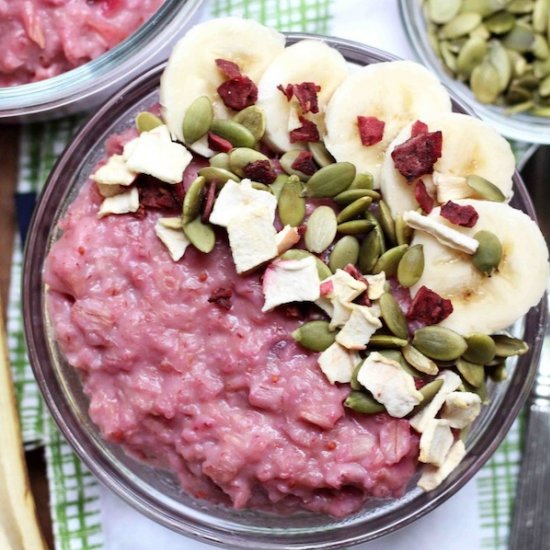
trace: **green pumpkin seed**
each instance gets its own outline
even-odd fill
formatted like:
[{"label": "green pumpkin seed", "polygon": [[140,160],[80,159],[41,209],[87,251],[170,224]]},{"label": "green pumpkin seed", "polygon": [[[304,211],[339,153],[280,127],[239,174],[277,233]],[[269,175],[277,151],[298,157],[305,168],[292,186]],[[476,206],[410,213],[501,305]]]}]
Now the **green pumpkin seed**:
[{"label": "green pumpkin seed", "polygon": [[204,253],[208,253],[211,252],[215,245],[215,232],[211,226],[202,222],[200,216],[199,216],[183,227],[184,233],[192,244],[200,251]]},{"label": "green pumpkin seed", "polygon": [[328,266],[319,258],[313,254],[305,250],[297,249],[291,249],[284,252],[280,257],[281,259],[290,260],[298,260],[310,257],[313,257],[316,263],[317,273],[318,271],[319,279],[322,281],[326,279],[332,275],[332,273]]},{"label": "green pumpkin seed", "polygon": [[534,30],[539,33],[544,33],[547,29],[549,24],[550,18],[550,0],[536,0],[533,10],[533,14],[532,18],[533,26]]},{"label": "green pumpkin seed", "polygon": [[452,20],[458,13],[461,6],[461,0],[448,0],[444,1],[438,0],[428,0],[427,5],[429,17],[434,22],[440,24],[445,24]]},{"label": "green pumpkin seed", "polygon": [[534,6],[534,0],[511,0],[506,7],[507,11],[513,14],[521,14],[532,13]]},{"label": "green pumpkin seed", "polygon": [[516,19],[513,14],[503,11],[495,14],[485,20],[484,23],[486,27],[491,33],[500,35],[509,32],[515,26]]},{"label": "green pumpkin seed", "polygon": [[305,201],[302,196],[303,186],[299,179],[295,177],[291,177],[284,183],[278,198],[278,209],[280,220],[283,225],[289,225],[296,227],[301,224],[305,216],[306,208]]},{"label": "green pumpkin seed", "polygon": [[545,78],[544,78],[540,84],[539,89],[539,93],[541,97],[549,97],[550,95],[550,75]]},{"label": "green pumpkin seed", "polygon": [[290,178],[295,178],[299,183],[300,179],[295,176],[290,176],[290,177],[285,174],[280,174],[270,186],[270,189],[277,199],[279,199],[284,185]]},{"label": "green pumpkin seed", "polygon": [[139,113],[136,117],[135,122],[137,129],[140,133],[150,131],[159,126],[163,125],[163,121],[158,117],[152,113],[144,111]]},{"label": "green pumpkin seed", "polygon": [[400,285],[406,288],[409,288],[418,282],[420,279],[424,270],[424,258],[423,245],[419,244],[407,249],[399,262],[397,269],[397,278]]},{"label": "green pumpkin seed", "polygon": [[402,369],[408,374],[416,378],[422,378],[422,374],[418,371],[409,365],[403,356],[400,350],[396,349],[383,349],[378,351],[378,353],[387,358],[394,361],[399,364]]},{"label": "green pumpkin seed", "polygon": [[479,102],[489,104],[495,102],[500,92],[500,76],[494,65],[488,61],[485,61],[473,69],[471,73],[470,84],[472,91]]},{"label": "green pumpkin seed", "polygon": [[386,292],[379,298],[379,303],[381,310],[381,315],[388,329],[397,337],[406,340],[408,337],[408,328],[405,316],[394,297],[390,293]]},{"label": "green pumpkin seed", "polygon": [[483,177],[475,175],[470,175],[466,177],[466,184],[475,191],[476,196],[482,199],[497,202],[503,202],[507,199],[498,187]]},{"label": "green pumpkin seed", "polygon": [[213,133],[227,140],[235,147],[255,148],[256,140],[253,134],[243,125],[238,123],[233,120],[214,120],[211,124],[210,129]]},{"label": "green pumpkin seed", "polygon": [[206,183],[206,179],[199,175],[191,184],[184,198],[182,212],[182,223],[184,226],[192,221],[199,215],[203,197],[204,188]]},{"label": "green pumpkin seed", "polygon": [[320,198],[325,197],[334,197],[348,188],[354,180],[356,174],[356,170],[354,165],[348,162],[339,162],[323,167],[311,176],[306,186],[306,192],[307,196]]},{"label": "green pumpkin seed", "polygon": [[229,180],[232,180],[236,182],[240,182],[240,178],[231,172],[222,168],[221,168],[211,166],[203,168],[198,171],[198,175],[204,177],[208,182],[213,181],[217,181],[219,184],[223,184]]},{"label": "green pumpkin seed", "polygon": [[382,254],[376,263],[373,269],[373,273],[377,274],[384,271],[387,277],[392,277],[396,276],[398,264],[408,248],[407,244],[394,247],[388,250]]},{"label": "green pumpkin seed", "polygon": [[495,68],[499,76],[500,92],[506,89],[512,77],[512,64],[508,52],[501,43],[497,41],[493,41],[489,47],[488,60]]},{"label": "green pumpkin seed", "polygon": [[359,255],[359,267],[362,273],[371,273],[381,253],[380,242],[379,238],[376,232],[372,231],[366,235],[361,244]]},{"label": "green pumpkin seed", "polygon": [[395,223],[391,214],[391,212],[388,206],[384,200],[380,200],[379,203],[380,225],[387,239],[390,243],[395,245],[396,243]]},{"label": "green pumpkin seed", "polygon": [[548,43],[544,37],[539,34],[535,35],[534,43],[532,49],[533,55],[538,59],[543,60],[547,59],[550,55],[550,49]]},{"label": "green pumpkin seed", "polygon": [[468,362],[483,365],[491,361],[495,356],[495,348],[496,348],[494,340],[488,335],[481,333],[473,333],[465,338],[468,346],[462,357]]},{"label": "green pumpkin seed", "polygon": [[304,324],[291,333],[294,340],[304,347],[313,351],[320,352],[324,351],[335,342],[335,335],[334,331],[330,330],[328,321],[316,320]]},{"label": "green pumpkin seed", "polygon": [[329,266],[332,272],[335,273],[337,269],[342,269],[349,264],[355,265],[357,263],[359,255],[359,250],[360,246],[358,240],[352,236],[348,235],[341,238],[336,244],[330,254],[329,259]]},{"label": "green pumpkin seed", "polygon": [[338,224],[337,229],[338,232],[345,235],[354,235],[363,234],[371,231],[375,226],[373,223],[367,220],[353,220]]},{"label": "green pumpkin seed", "polygon": [[373,190],[373,178],[372,174],[368,173],[357,173],[348,190],[360,189],[364,189]]},{"label": "green pumpkin seed", "polygon": [[503,361],[495,365],[485,369],[491,380],[495,382],[499,382],[503,381],[507,379],[506,365]]},{"label": "green pumpkin seed", "polygon": [[245,147],[235,147],[229,154],[229,165],[232,172],[241,177],[244,177],[244,168],[249,164],[254,162],[267,160],[269,163],[269,158],[265,155],[253,149]]},{"label": "green pumpkin seed", "polygon": [[469,383],[464,379],[463,380],[461,391],[465,391],[470,392],[477,394],[480,398],[482,403],[486,403],[488,398],[486,382],[484,377],[479,387],[477,387]]},{"label": "green pumpkin seed", "polygon": [[436,375],[439,371],[437,364],[429,358],[409,344],[404,346],[401,351],[404,357],[414,368],[423,373],[430,375]]},{"label": "green pumpkin seed", "polygon": [[505,335],[491,335],[495,343],[495,355],[499,357],[508,357],[517,355],[520,356],[526,354],[529,350],[529,345],[522,340]]},{"label": "green pumpkin seed", "polygon": [[337,226],[336,214],[333,209],[328,206],[320,206],[313,211],[308,220],[304,239],[306,247],[309,251],[316,253],[320,253],[330,246],[336,236]]},{"label": "green pumpkin seed", "polygon": [[333,164],[335,160],[329,152],[325,146],[323,142],[308,142],[308,149],[312,154],[314,160],[318,166],[323,167]]},{"label": "green pumpkin seed", "polygon": [[423,400],[420,405],[422,407],[428,404],[437,394],[441,388],[443,384],[443,379],[437,379],[428,383],[419,389],[419,392],[423,395]]},{"label": "green pumpkin seed", "polygon": [[362,360],[354,367],[351,378],[350,382],[350,386],[352,390],[361,391],[359,390],[364,390],[363,386],[359,383],[357,378],[360,370],[363,364]]},{"label": "green pumpkin seed", "polygon": [[512,68],[513,76],[518,77],[523,75],[527,69],[528,65],[526,60],[520,53],[513,50],[508,49],[506,50],[510,60]]},{"label": "green pumpkin seed", "polygon": [[209,161],[211,167],[221,168],[225,170],[230,170],[229,163],[229,155],[226,153],[220,152],[210,158]]},{"label": "green pumpkin seed", "polygon": [[361,391],[352,391],[344,401],[344,406],[360,413],[367,414],[376,414],[385,411],[385,407],[374,399],[373,397]]},{"label": "green pumpkin seed", "polygon": [[550,75],[550,59],[542,61],[535,61],[533,64],[533,68],[534,74],[536,78],[541,79],[546,76]]},{"label": "green pumpkin seed", "polygon": [[343,206],[350,204],[356,200],[360,198],[366,197],[370,197],[374,201],[380,200],[380,194],[374,190],[366,189],[350,189],[338,194],[334,198],[335,202],[340,205]]},{"label": "green pumpkin seed", "polygon": [[534,74],[529,73],[525,73],[525,74],[515,80],[514,83],[519,86],[528,90],[536,90],[539,85],[539,81]]},{"label": "green pumpkin seed", "polygon": [[337,216],[337,222],[342,223],[350,220],[364,213],[368,209],[372,202],[372,198],[367,196],[358,199],[344,208]]},{"label": "green pumpkin seed", "polygon": [[266,123],[266,118],[263,109],[255,105],[252,105],[237,113],[232,119],[246,128],[253,136],[256,141],[260,141],[265,133]]},{"label": "green pumpkin seed", "polygon": [[454,54],[458,56],[459,53],[462,49],[466,43],[468,39],[465,37],[461,37],[463,38],[456,39],[448,42],[448,46],[450,51]]},{"label": "green pumpkin seed", "polygon": [[496,235],[490,231],[482,230],[474,234],[473,238],[479,242],[478,248],[472,257],[472,263],[478,270],[489,275],[496,269],[497,269],[502,257],[502,244]]},{"label": "green pumpkin seed", "polygon": [[530,52],[535,42],[535,35],[532,29],[526,25],[519,22],[517,22],[513,29],[503,37],[503,45],[507,48],[522,53]]},{"label": "green pumpkin seed", "polygon": [[480,38],[487,41],[491,37],[491,33],[490,32],[484,24],[483,23],[479,25],[474,29],[474,30],[470,32],[469,36],[471,37],[475,37]]},{"label": "green pumpkin seed", "polygon": [[304,151],[296,149],[287,152],[283,154],[279,161],[283,169],[287,174],[296,176],[302,180],[305,181],[309,180],[310,176],[298,170],[291,167],[299,155]]},{"label": "green pumpkin seed", "polygon": [[544,117],[550,117],[550,106],[548,107],[536,107],[532,109],[531,114],[535,116]]},{"label": "green pumpkin seed", "polygon": [[185,143],[192,144],[207,134],[211,126],[213,119],[213,110],[210,98],[203,96],[194,100],[187,109],[184,116],[182,130]]},{"label": "green pumpkin seed", "polygon": [[404,220],[400,213],[395,220],[395,226],[397,243],[398,245],[409,244],[412,237],[413,232],[412,228],[407,225]]},{"label": "green pumpkin seed", "polygon": [[531,100],[532,94],[530,91],[515,84],[512,84],[509,89],[506,95],[506,99],[509,103],[514,104],[522,103]]},{"label": "green pumpkin seed", "polygon": [[467,348],[466,342],[462,336],[448,328],[437,326],[429,326],[416,330],[412,343],[416,349],[431,359],[441,361],[450,361],[458,359],[464,353]]},{"label": "green pumpkin seed", "polygon": [[511,107],[506,108],[505,112],[510,115],[525,112],[531,110],[534,106],[534,102],[531,100],[522,103],[518,103]]},{"label": "green pumpkin seed", "polygon": [[270,187],[266,184],[259,182],[251,181],[251,187],[254,189],[271,193],[271,191]]},{"label": "green pumpkin seed", "polygon": [[368,343],[368,348],[372,347],[377,348],[377,347],[386,348],[402,348],[409,342],[405,339],[403,339],[393,335],[383,334],[374,334],[370,339]]},{"label": "green pumpkin seed", "polygon": [[466,12],[474,12],[479,14],[483,17],[486,17],[492,14],[505,8],[509,0],[463,0],[462,4],[461,11]]},{"label": "green pumpkin seed", "polygon": [[464,12],[459,14],[443,26],[440,32],[440,37],[443,39],[454,39],[468,34],[478,26],[482,22],[482,18],[479,13],[471,12]]},{"label": "green pumpkin seed", "polygon": [[445,65],[450,72],[453,76],[457,71],[457,57],[452,51],[450,44],[444,41],[440,43],[440,51],[442,59]]},{"label": "green pumpkin seed", "polygon": [[468,79],[472,71],[484,58],[487,52],[487,44],[484,39],[477,37],[471,37],[464,45],[460,51],[457,58],[457,72],[465,78]]},{"label": "green pumpkin seed", "polygon": [[386,250],[386,246],[383,231],[377,219],[372,212],[368,211],[365,214],[366,220],[374,224],[374,231],[378,237],[380,248],[380,254],[383,254]]},{"label": "green pumpkin seed", "polygon": [[485,371],[482,365],[477,364],[469,362],[461,358],[459,358],[456,363],[456,367],[460,374],[467,383],[476,388],[480,388],[483,383],[485,378]]}]

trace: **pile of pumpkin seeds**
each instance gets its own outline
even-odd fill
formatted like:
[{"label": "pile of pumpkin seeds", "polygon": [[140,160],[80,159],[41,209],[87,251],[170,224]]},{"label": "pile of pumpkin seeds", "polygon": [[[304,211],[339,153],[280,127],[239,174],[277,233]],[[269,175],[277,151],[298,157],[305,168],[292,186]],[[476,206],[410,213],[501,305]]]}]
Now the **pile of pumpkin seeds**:
[{"label": "pile of pumpkin seeds", "polygon": [[446,70],[455,78],[468,84],[477,100],[482,103],[503,106],[509,114],[524,112],[543,117],[550,117],[550,0],[424,0],[423,7],[430,44]]},{"label": "pile of pumpkin seeds", "polygon": [[[401,287],[409,288],[418,282],[424,270],[423,245],[410,245],[412,231],[399,216],[395,219],[379,192],[373,189],[373,176],[367,173],[357,173],[354,164],[335,161],[322,142],[307,143],[317,170],[310,176],[292,167],[302,149],[289,150],[276,160],[259,151],[265,128],[265,113],[257,106],[248,107],[229,120],[215,120],[209,98],[201,97],[188,108],[184,121],[184,133],[191,142],[202,139],[210,130],[234,145],[231,151],[218,153],[209,159],[209,166],[202,168],[186,192],[182,209],[182,228],[190,242],[203,253],[211,253],[216,241],[214,229],[203,216],[207,190],[213,183],[218,190],[229,180],[242,181],[246,165],[259,160],[268,161],[273,169],[277,162],[282,171],[272,184],[252,182],[254,188],[273,194],[277,199],[277,213],[282,224],[294,227],[305,225],[304,248],[291,248],[279,256],[284,259],[314,257],[321,282],[348,265],[354,266],[364,275],[376,275],[384,271],[386,278],[395,278]],[[529,349],[525,342],[507,335],[474,334],[464,337],[449,329],[437,326],[430,326],[416,330],[411,338],[405,316],[386,283],[386,290],[379,300],[383,325],[370,339],[351,382],[351,392],[344,405],[358,412],[371,414],[383,411],[384,407],[357,381],[358,368],[371,351],[376,351],[398,362],[403,369],[419,381],[424,400],[413,413],[428,403],[440,388],[442,381],[435,379],[440,369],[451,368],[463,378],[462,390],[476,392],[484,402],[487,398],[486,378],[499,381],[506,377],[505,362],[507,357],[525,354]],[[291,334],[300,345],[315,352],[322,352],[335,342],[337,332],[324,320],[313,320],[302,325]],[[495,187],[488,181],[473,178],[472,184],[484,199],[501,201],[503,197],[494,193]],[[161,124],[163,120],[148,112],[142,112],[135,118],[138,131],[148,131]],[[478,269],[490,272],[501,258],[493,259],[491,254],[483,254]]]}]

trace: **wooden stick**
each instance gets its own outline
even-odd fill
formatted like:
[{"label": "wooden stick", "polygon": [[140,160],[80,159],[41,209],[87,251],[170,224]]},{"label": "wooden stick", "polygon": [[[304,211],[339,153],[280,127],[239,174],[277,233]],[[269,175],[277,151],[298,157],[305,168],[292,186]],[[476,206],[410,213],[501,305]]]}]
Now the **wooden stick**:
[{"label": "wooden stick", "polygon": [[[45,550],[46,546],[37,522],[35,506],[28,479],[24,456],[14,389],[9,366],[4,324],[0,315],[0,547],[4,550]],[[3,310],[0,302],[0,312]]]}]

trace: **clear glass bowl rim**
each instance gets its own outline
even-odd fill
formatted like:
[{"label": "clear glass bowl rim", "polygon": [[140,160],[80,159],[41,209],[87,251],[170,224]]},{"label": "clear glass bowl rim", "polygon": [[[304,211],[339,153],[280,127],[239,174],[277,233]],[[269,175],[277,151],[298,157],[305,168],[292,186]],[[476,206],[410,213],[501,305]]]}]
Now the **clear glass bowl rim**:
[{"label": "clear glass bowl rim", "polygon": [[59,75],[42,81],[11,87],[0,87],[0,119],[12,120],[37,115],[54,116],[62,116],[76,104],[85,104],[86,100],[129,81],[130,76],[142,73],[145,65],[162,47],[166,41],[166,37],[174,34],[187,23],[204,0],[165,0],[156,12],[140,27],[126,39],[94,60]]},{"label": "clear glass bowl rim", "polygon": [[[412,522],[437,507],[464,485],[490,457],[503,439],[526,399],[533,383],[541,347],[546,315],[546,298],[526,316],[525,327],[531,346],[530,352],[521,358],[520,375],[516,369],[507,384],[497,417],[487,420],[490,424],[472,444],[463,462],[440,487],[428,493],[413,489],[399,507],[370,520],[351,526],[344,519],[334,527],[316,532],[272,532],[255,527],[214,518],[195,509],[187,510],[184,517],[164,501],[158,492],[144,490],[137,479],[105,456],[99,436],[84,430],[81,421],[54,370],[48,350],[47,330],[44,313],[44,290],[42,282],[42,268],[49,244],[49,236],[59,217],[59,197],[75,184],[63,176],[68,168],[96,142],[93,138],[109,126],[108,118],[116,120],[134,103],[156,88],[163,64],[149,70],[114,97],[86,122],[58,160],[45,185],[33,217],[25,250],[23,273],[23,314],[26,339],[30,361],[43,396],[51,413],[66,439],[99,481],[143,514],[171,529],[204,542],[232,548],[277,549],[336,549],[365,542],[389,533]],[[307,38],[321,39],[337,49],[350,61],[362,64],[396,59],[392,55],[356,42],[302,33],[288,33],[288,43]],[[534,209],[517,171],[514,177],[516,197],[530,216],[535,218]],[[472,113],[468,106],[453,96],[455,107],[464,112]]]},{"label": "clear glass bowl rim", "polygon": [[496,106],[482,104],[477,101],[469,88],[463,83],[451,77],[443,68],[441,62],[436,56],[429,43],[425,29],[426,25],[422,11],[422,2],[418,0],[399,0],[399,10],[402,23],[409,41],[415,53],[422,63],[436,73],[439,79],[461,99],[472,107],[477,115],[488,122],[504,136],[513,139],[530,143],[550,144],[550,119],[521,113],[510,116],[506,115],[503,108]]}]

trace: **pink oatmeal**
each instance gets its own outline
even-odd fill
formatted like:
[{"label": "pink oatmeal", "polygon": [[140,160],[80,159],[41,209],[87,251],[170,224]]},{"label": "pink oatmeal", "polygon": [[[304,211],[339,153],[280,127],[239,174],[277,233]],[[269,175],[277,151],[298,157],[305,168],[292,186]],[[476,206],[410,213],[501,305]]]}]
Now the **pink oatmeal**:
[{"label": "pink oatmeal", "polygon": [[0,87],[18,85],[50,78],[90,61],[112,48],[136,30],[159,8],[164,0],[0,0],[0,34],[2,38],[2,54],[0,58]]},{"label": "pink oatmeal", "polygon": [[401,495],[417,467],[418,438],[406,420],[393,419],[385,413],[371,416],[345,411],[342,403],[350,387],[330,385],[317,364],[318,354],[301,348],[289,335],[302,321],[285,314],[284,308],[262,314],[263,295],[259,275],[237,276],[226,239],[218,233],[218,244],[209,255],[190,248],[182,261],[174,263],[153,230],[160,213],[147,209],[145,217],[126,215],[96,219],[101,197],[92,183],[87,183],[61,223],[63,235],[53,246],[45,270],[45,281],[49,286],[49,310],[57,342],[70,364],[81,370],[92,417],[106,439],[123,445],[128,452],[147,462],[176,472],[185,490],[195,496],[241,508],[248,507],[290,512],[303,508],[340,517],[357,511],[369,497],[393,497]]}]

